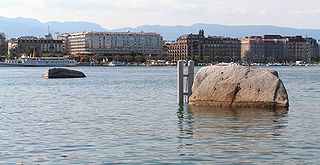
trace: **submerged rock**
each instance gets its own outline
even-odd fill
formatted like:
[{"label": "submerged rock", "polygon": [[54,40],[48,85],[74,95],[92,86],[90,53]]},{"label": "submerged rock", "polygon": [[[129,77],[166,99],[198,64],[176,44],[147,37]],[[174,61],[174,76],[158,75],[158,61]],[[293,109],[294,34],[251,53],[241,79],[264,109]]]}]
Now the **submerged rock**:
[{"label": "submerged rock", "polygon": [[270,70],[257,69],[245,66],[208,66],[200,69],[197,74],[192,89],[192,94],[189,100],[189,104],[194,105],[204,105],[220,107],[252,108],[288,108],[288,96],[285,88],[276,71]]},{"label": "submerged rock", "polygon": [[54,69],[49,69],[43,74],[43,78],[79,78],[86,77],[84,73],[79,71],[73,70],[62,68],[52,68]]}]

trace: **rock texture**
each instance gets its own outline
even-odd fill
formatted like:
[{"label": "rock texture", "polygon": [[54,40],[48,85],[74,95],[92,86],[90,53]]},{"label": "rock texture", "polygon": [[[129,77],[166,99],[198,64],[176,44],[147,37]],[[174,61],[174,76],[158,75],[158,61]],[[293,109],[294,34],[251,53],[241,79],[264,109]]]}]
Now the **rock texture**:
[{"label": "rock texture", "polygon": [[86,77],[84,73],[79,71],[71,70],[63,68],[53,68],[48,70],[43,74],[43,78],[79,78]]},{"label": "rock texture", "polygon": [[208,66],[200,69],[197,74],[193,85],[191,97],[189,99],[189,104],[194,105],[205,105],[221,107],[252,108],[288,108],[288,96],[285,88],[276,71],[265,70],[244,66]]}]

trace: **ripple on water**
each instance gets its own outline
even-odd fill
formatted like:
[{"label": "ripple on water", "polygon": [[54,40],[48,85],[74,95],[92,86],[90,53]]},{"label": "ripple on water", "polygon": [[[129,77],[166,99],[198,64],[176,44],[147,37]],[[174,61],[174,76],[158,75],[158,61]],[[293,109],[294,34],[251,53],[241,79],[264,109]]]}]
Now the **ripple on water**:
[{"label": "ripple on water", "polygon": [[9,68],[0,70],[0,134],[0,164],[102,164],[112,163],[139,164],[219,164],[317,164],[320,159],[317,153],[320,147],[319,119],[319,82],[320,73],[318,67],[297,68],[293,67],[271,67],[278,71],[288,91],[290,103],[290,111],[242,110],[227,110],[202,107],[176,107],[176,67],[79,67],[75,69],[85,72],[88,78],[80,79],[42,79],[41,76],[47,68]]}]

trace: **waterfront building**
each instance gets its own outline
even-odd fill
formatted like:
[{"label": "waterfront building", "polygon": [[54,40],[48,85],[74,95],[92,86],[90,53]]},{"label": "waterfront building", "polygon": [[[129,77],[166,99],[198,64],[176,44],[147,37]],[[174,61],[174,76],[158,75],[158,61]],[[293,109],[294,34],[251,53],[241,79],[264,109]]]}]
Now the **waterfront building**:
[{"label": "waterfront building", "polygon": [[200,60],[204,60],[204,57],[209,56],[210,60],[214,60],[214,57],[219,57],[219,59],[224,59],[227,57],[229,62],[236,56],[240,57],[241,49],[241,44],[239,40],[234,38],[210,36],[206,37],[204,36],[203,32],[199,34],[189,34],[180,36],[176,41],[171,43],[168,47],[168,54],[174,58],[174,61],[191,59],[195,60],[196,56],[200,57]]},{"label": "waterfront building", "polygon": [[16,40],[18,39],[13,38],[9,40],[8,39],[7,51],[8,57],[14,58],[12,57],[18,57],[17,48],[17,42]]},{"label": "waterfront building", "polygon": [[182,60],[193,59],[197,56],[203,58],[203,47],[205,38],[203,35],[195,34],[186,34],[188,35],[183,35],[178,38],[177,38],[176,42],[172,42],[168,47],[168,54],[174,58],[174,61]]},{"label": "waterfront building", "polygon": [[162,53],[164,56],[168,56],[169,54],[169,50],[170,44],[171,46],[173,42],[171,41],[165,41],[162,46]]},{"label": "waterfront building", "polygon": [[301,60],[303,61],[310,62],[312,58],[319,58],[319,46],[316,40],[312,38],[304,38],[300,36],[288,36],[284,37],[279,35],[266,35],[264,36],[254,36],[243,38],[241,40],[241,58],[244,60],[248,60],[252,62],[256,62],[260,61],[263,62],[267,61],[272,62],[270,61],[284,62],[289,61],[293,62],[297,60]]},{"label": "waterfront building", "polygon": [[0,58],[2,59],[6,58],[7,54],[7,44],[6,37],[4,33],[0,33]]},{"label": "waterfront building", "polygon": [[282,61],[286,59],[288,55],[288,48],[287,39],[279,35],[266,35],[262,36],[254,36],[243,38],[241,40],[241,58],[245,61],[255,62],[276,61]]},{"label": "waterfront building", "polygon": [[68,43],[68,38],[70,34],[71,33],[65,33],[61,34],[57,33],[56,34],[55,36],[57,40],[61,40],[62,42],[63,48],[62,53],[63,55],[67,55],[68,53],[69,47],[68,45],[69,41]]},{"label": "waterfront building", "polygon": [[132,32],[84,32],[82,33],[76,33],[62,34],[57,37],[64,40],[64,46],[67,50],[68,54],[86,54],[93,55],[91,54],[110,55],[128,55],[132,54],[151,55],[162,55],[162,49],[163,39],[161,35],[156,33]]},{"label": "waterfront building", "polygon": [[320,55],[319,52],[320,54],[319,50],[320,48],[318,43],[317,40],[314,39],[310,37],[307,37],[303,39],[306,41],[307,49],[306,48],[307,54],[307,61],[311,61],[312,59],[315,60],[315,59],[319,60]]},{"label": "waterfront building", "polygon": [[205,42],[203,48],[203,52],[204,56],[209,56],[211,60],[226,61],[226,62],[231,61],[235,61],[235,59],[240,59],[241,53],[241,44],[240,40],[236,38],[224,37],[218,36],[220,37],[212,36],[207,36],[209,37],[205,39]]},{"label": "waterfront building", "polygon": [[63,52],[63,45],[62,40],[54,40],[51,35],[51,34],[45,36],[45,38],[39,38],[32,36],[19,37],[18,39],[12,38],[9,42],[8,46],[9,50],[9,54],[10,56],[17,57],[25,53],[26,54],[28,55],[40,57],[45,56],[61,56]]},{"label": "waterfront building", "polygon": [[241,40],[241,59],[243,59],[245,61],[249,59],[251,59],[255,58],[259,60],[261,60],[265,58],[264,53],[264,44],[263,40],[261,36],[253,36],[249,37],[243,38]]},{"label": "waterfront building", "polygon": [[[306,56],[307,52],[307,44],[306,40],[305,40],[300,36],[296,36],[294,37],[286,37],[288,41],[288,51],[289,59],[293,60],[291,61],[298,60],[300,61],[303,60],[311,59],[310,58]],[[307,60],[309,61],[311,60]]]},{"label": "waterfront building", "polygon": [[265,35],[263,36],[264,50],[264,57],[268,59],[272,59],[273,61],[284,62],[288,56],[288,46],[287,39],[279,35]]}]

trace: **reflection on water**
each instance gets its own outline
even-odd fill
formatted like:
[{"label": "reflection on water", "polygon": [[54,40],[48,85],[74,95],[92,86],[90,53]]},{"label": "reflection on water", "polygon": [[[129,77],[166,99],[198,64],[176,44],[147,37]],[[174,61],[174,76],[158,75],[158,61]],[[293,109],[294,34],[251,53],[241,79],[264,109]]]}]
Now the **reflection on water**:
[{"label": "reflection on water", "polygon": [[[185,155],[193,157],[196,154],[192,151],[201,151],[207,155],[201,155],[209,158],[214,158],[218,161],[232,163],[248,163],[253,161],[263,163],[269,162],[271,157],[280,153],[287,154],[281,150],[281,146],[286,143],[277,137],[281,137],[281,133],[286,126],[287,122],[287,109],[279,110],[251,109],[225,109],[201,106],[186,106],[184,107],[180,107],[177,114],[178,118],[178,124],[180,131],[181,144],[178,149]],[[278,146],[276,147],[270,147],[271,143]],[[249,162],[243,162],[244,158]]]}]

